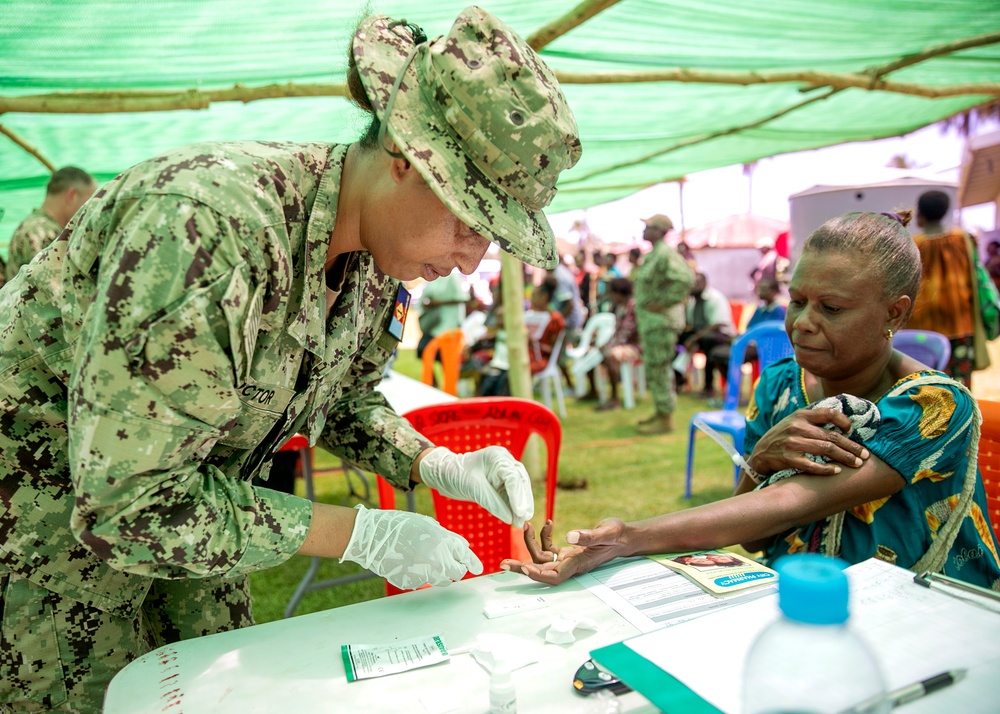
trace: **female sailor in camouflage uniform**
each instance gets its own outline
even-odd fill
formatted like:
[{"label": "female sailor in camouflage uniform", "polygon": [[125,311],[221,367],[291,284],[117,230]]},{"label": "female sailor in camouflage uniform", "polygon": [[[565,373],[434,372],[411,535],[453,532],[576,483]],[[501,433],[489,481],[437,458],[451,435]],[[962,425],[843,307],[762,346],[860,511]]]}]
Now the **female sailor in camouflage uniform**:
[{"label": "female sailor in camouflage uniform", "polygon": [[529,479],[523,467],[499,446],[461,456],[431,445],[396,414],[374,388],[400,334],[391,329],[400,280],[474,271],[491,241],[535,266],[551,267],[556,261],[554,238],[543,214],[560,171],[576,163],[580,150],[575,123],[552,74],[532,50],[503,23],[472,7],[460,16],[447,35],[428,41],[418,29],[377,15],[362,22],[354,38],[348,80],[354,98],[377,115],[365,137],[353,145],[246,143],[192,145],[141,163],[103,187],[52,245],[0,292],[0,709],[99,712],[104,690],[114,673],[150,646],[252,624],[246,574],[282,563],[295,553],[353,560],[403,587],[454,581],[482,567],[464,540],[423,515],[319,504],[250,484],[255,475],[266,475],[272,454],[293,432],[408,489],[421,481],[454,498],[476,501],[505,521],[521,524],[534,513]]}]

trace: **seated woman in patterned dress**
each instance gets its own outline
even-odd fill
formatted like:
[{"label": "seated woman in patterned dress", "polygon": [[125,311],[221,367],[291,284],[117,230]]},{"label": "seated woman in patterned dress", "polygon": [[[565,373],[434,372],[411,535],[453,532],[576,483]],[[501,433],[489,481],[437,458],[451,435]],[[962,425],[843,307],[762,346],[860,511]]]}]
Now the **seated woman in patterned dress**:
[{"label": "seated woman in patterned dress", "polygon": [[608,517],[589,530],[571,530],[562,549],[552,543],[552,522],[545,522],[539,543],[530,524],[525,525],[525,539],[534,562],[504,561],[503,568],[522,572],[537,581],[555,584],[619,556],[700,550],[740,544],[750,551],[763,551],[767,563],[786,553],[820,552],[856,563],[874,556],[910,569],[936,571],[1000,591],[1000,561],[976,460],[981,416],[974,400],[963,385],[893,349],[892,334],[906,324],[920,283],[921,259],[905,227],[910,214],[852,213],[830,220],[809,237],[789,285],[790,302],[785,322],[796,356],[772,364],[763,372],[747,414],[746,459],[753,472],[744,471],[732,498],[631,523]]}]

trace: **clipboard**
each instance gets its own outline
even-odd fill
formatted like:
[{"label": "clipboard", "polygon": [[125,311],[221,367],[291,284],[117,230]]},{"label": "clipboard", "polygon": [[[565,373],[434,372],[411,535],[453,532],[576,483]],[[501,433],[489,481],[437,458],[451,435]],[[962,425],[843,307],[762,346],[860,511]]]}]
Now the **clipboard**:
[{"label": "clipboard", "polygon": [[[1000,601],[994,594],[967,593],[939,578],[929,577],[930,586],[915,581],[914,572],[873,559],[847,568],[851,589],[851,626],[863,635],[884,667],[887,689],[895,689],[944,671],[966,668],[970,675],[947,693],[950,710],[993,714],[1000,699],[1000,683],[995,674],[1000,668],[1000,609],[993,609]],[[777,595],[761,598],[637,636],[590,653],[594,660],[666,712],[739,712],[746,654],[759,632],[778,614]],[[933,700],[923,707],[913,704],[914,711],[935,711]]]}]

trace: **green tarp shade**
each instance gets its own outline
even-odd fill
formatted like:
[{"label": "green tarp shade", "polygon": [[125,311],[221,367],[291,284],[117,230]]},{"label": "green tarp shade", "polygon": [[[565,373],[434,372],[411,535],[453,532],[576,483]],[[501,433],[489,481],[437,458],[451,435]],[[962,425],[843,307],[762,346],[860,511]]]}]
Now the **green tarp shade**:
[{"label": "green tarp shade", "polygon": [[[0,0],[0,96],[10,97],[62,91],[206,89],[293,82],[301,84],[343,82],[347,42],[363,8],[353,0],[48,0]],[[698,171],[803,149],[904,134],[982,103],[989,96],[973,95],[932,99],[887,92],[848,88],[769,120],[780,112],[830,92],[829,88],[805,90],[801,83],[737,85],[661,82],[655,83],[563,85],[579,123],[584,150],[579,166],[564,175],[550,212],[585,207],[620,198],[641,188]],[[548,44],[541,53],[553,69],[564,72],[622,72],[685,68],[716,71],[806,70],[843,73],[865,71],[931,47],[1000,30],[1000,4],[994,0],[768,0],[622,0]],[[241,139],[351,141],[363,127],[363,115],[340,96],[215,103],[208,110],[115,114],[3,114],[0,121],[57,166],[78,165],[105,181],[132,164],[172,147],[196,141]],[[48,174],[42,163],[0,135],[0,206],[7,210],[0,224],[0,251],[16,224],[41,201]],[[948,54],[890,73],[889,80],[939,86],[1000,81],[1000,46],[994,44]],[[578,5],[567,0],[485,0],[482,5],[526,37]],[[386,0],[372,3],[372,9],[421,24],[430,36],[444,33],[466,2]]]}]

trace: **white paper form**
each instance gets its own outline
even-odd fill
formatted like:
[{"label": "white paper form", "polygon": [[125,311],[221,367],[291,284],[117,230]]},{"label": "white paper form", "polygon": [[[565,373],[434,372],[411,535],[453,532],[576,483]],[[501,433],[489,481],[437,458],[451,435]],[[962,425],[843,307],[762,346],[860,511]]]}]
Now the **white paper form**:
[{"label": "white paper form", "polygon": [[763,587],[745,590],[723,597],[713,596],[682,575],[644,556],[633,558],[617,559],[586,574],[577,576],[577,581],[602,600],[641,632],[650,632],[666,626],[680,623],[739,603],[743,603],[776,593],[775,587]]},{"label": "white paper form", "polygon": [[[950,670],[967,667],[970,674],[958,684],[906,705],[906,714],[946,711],[996,713],[1000,698],[1000,615],[943,593],[913,584],[913,573],[873,559],[847,569],[851,591],[851,627],[869,644],[879,661],[889,690]],[[722,711],[732,714],[741,712],[740,696],[746,653],[759,632],[778,615],[777,597],[769,597],[716,613],[711,616],[625,641],[625,645],[683,682]],[[790,676],[796,657],[808,656],[808,652],[789,652]],[[726,686],[719,686],[719,672],[725,672]]]}]

